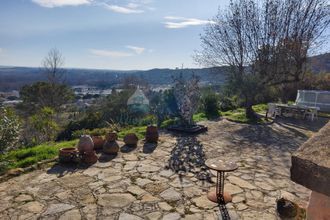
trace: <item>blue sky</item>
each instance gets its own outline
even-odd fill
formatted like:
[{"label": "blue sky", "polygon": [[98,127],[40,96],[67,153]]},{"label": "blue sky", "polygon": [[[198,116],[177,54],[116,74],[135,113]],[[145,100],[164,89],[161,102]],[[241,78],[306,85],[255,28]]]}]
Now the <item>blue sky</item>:
[{"label": "blue sky", "polygon": [[219,6],[223,7],[227,5],[230,0],[105,0],[0,0],[0,65],[13,66],[40,66],[42,60],[50,49],[54,47],[58,48],[65,58],[65,67],[86,68],[115,69],[129,70],[134,69],[167,68],[180,67],[183,63],[185,67],[196,67],[192,58],[194,51],[200,49],[200,40],[199,36],[208,22],[217,12]]}]

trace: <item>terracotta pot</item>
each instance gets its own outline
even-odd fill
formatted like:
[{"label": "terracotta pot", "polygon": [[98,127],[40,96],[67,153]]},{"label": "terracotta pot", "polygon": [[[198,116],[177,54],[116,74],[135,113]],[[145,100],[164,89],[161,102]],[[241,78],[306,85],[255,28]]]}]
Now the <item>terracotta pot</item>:
[{"label": "terracotta pot", "polygon": [[297,204],[293,203],[293,202],[288,200],[284,198],[279,198],[281,199],[277,200],[277,211],[281,217],[286,218],[294,218],[297,214],[298,208]]},{"label": "terracotta pot", "polygon": [[119,146],[117,142],[115,141],[106,141],[103,146],[103,152],[107,154],[117,154],[119,150]]},{"label": "terracotta pot", "polygon": [[88,151],[83,153],[82,158],[82,162],[86,163],[87,164],[93,164],[97,162],[98,160],[97,154],[96,156],[94,149],[93,151]]},{"label": "terracotta pot", "polygon": [[59,161],[64,163],[69,162],[76,162],[78,157],[78,150],[76,148],[70,147],[72,148],[61,148],[59,151]]},{"label": "terracotta pot", "polygon": [[102,149],[105,142],[105,141],[102,136],[92,136],[92,138],[94,145],[94,149]]},{"label": "terracotta pot", "polygon": [[154,143],[158,142],[159,137],[158,128],[155,126],[148,126],[147,128],[145,137],[147,142]]},{"label": "terracotta pot", "polygon": [[118,138],[118,136],[116,132],[109,132],[106,136],[106,141],[111,141],[109,142],[113,141],[116,141]]},{"label": "terracotta pot", "polygon": [[130,134],[125,135],[124,140],[125,144],[131,146],[137,146],[138,141],[138,137],[133,133],[128,133]]},{"label": "terracotta pot", "polygon": [[91,139],[90,135],[82,135],[80,138],[78,145],[78,149],[80,153],[88,152],[93,151],[94,147],[94,144],[92,138]]}]

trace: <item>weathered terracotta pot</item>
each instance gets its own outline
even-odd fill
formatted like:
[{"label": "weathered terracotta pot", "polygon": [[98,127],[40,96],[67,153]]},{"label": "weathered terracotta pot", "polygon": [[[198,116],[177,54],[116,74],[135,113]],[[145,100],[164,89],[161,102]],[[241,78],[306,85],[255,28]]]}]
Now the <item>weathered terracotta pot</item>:
[{"label": "weathered terracotta pot", "polygon": [[133,133],[128,133],[130,134],[125,135],[124,139],[124,143],[129,146],[137,146],[138,141],[138,137]]},{"label": "weathered terracotta pot", "polygon": [[82,135],[80,138],[78,145],[78,149],[80,153],[88,152],[93,151],[94,147],[94,144],[92,138],[91,139],[90,135]]},{"label": "weathered terracotta pot", "polygon": [[72,162],[76,162],[78,157],[78,152],[77,148],[70,147],[72,148],[61,148],[59,151],[59,161],[65,163]]},{"label": "weathered terracotta pot", "polygon": [[119,146],[117,142],[115,141],[106,141],[103,146],[103,152],[107,154],[117,154],[119,150]]},{"label": "weathered terracotta pot", "polygon": [[105,141],[102,136],[92,136],[92,138],[94,145],[94,149],[102,149],[105,142]]},{"label": "weathered terracotta pot", "polygon": [[297,204],[293,203],[293,202],[283,198],[282,198],[278,200],[277,201],[277,211],[281,217],[286,218],[293,218],[297,215],[298,209],[298,208]]},{"label": "weathered terracotta pot", "polygon": [[147,128],[145,137],[147,142],[151,143],[155,143],[158,142],[159,137],[158,128],[155,126],[148,126]]},{"label": "weathered terracotta pot", "polygon": [[93,164],[97,162],[98,160],[97,154],[96,156],[94,149],[93,151],[88,151],[83,153],[82,158],[82,162],[86,163],[87,164]]},{"label": "weathered terracotta pot", "polygon": [[116,141],[118,138],[118,136],[116,132],[109,132],[106,136],[106,141],[112,142],[110,141]]}]

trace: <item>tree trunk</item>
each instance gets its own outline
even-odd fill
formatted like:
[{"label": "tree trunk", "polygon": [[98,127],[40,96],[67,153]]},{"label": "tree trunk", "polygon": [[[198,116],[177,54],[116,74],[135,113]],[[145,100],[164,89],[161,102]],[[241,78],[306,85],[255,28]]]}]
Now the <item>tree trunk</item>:
[{"label": "tree trunk", "polygon": [[252,108],[252,104],[248,104],[245,108],[246,116],[248,119],[256,119],[257,117],[257,116],[253,109]]}]

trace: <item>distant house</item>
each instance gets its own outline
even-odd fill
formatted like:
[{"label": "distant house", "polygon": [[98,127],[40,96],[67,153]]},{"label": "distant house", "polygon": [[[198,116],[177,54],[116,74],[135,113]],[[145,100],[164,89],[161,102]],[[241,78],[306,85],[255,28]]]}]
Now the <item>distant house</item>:
[{"label": "distant house", "polygon": [[86,110],[87,108],[91,106],[92,105],[85,100],[81,99],[80,99],[75,103],[76,107],[78,107],[79,110],[82,111]]},{"label": "distant house", "polygon": [[140,112],[145,113],[149,111],[149,101],[141,89],[138,87],[132,96],[128,99],[127,104],[132,111],[136,112]]}]

